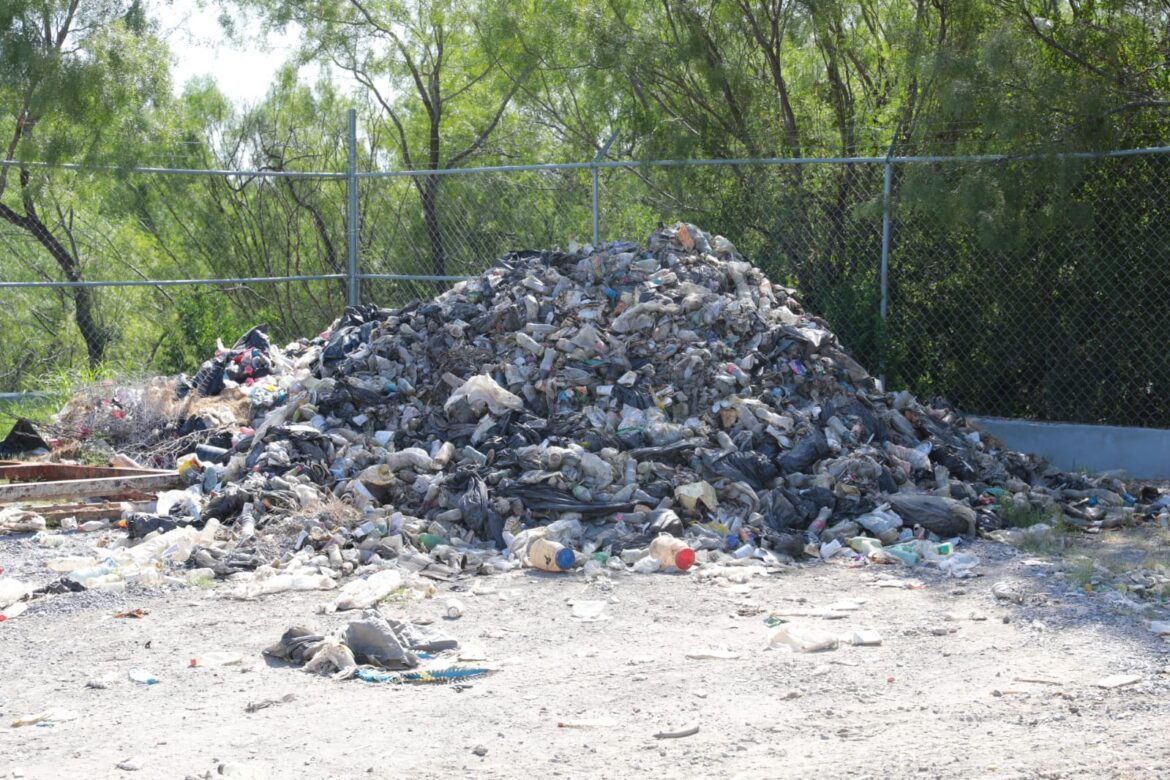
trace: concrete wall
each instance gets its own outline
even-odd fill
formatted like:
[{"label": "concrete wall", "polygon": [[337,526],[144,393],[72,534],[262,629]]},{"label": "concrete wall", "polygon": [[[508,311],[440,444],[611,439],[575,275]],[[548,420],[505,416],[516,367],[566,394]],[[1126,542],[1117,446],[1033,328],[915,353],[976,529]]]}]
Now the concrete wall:
[{"label": "concrete wall", "polygon": [[1014,450],[1039,454],[1064,470],[1106,471],[1120,469],[1135,478],[1162,480],[1170,479],[1170,430],[1062,423],[1039,422],[997,418],[967,417],[968,421],[986,431]]}]

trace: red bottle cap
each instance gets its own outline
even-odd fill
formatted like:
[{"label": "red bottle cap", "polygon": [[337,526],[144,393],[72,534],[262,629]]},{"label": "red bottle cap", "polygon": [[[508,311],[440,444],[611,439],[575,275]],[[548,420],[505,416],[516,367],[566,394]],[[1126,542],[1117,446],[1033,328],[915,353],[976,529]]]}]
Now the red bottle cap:
[{"label": "red bottle cap", "polygon": [[688,547],[684,547],[675,554],[675,565],[679,570],[684,571],[690,568],[693,564],[695,560],[695,554],[693,550]]}]

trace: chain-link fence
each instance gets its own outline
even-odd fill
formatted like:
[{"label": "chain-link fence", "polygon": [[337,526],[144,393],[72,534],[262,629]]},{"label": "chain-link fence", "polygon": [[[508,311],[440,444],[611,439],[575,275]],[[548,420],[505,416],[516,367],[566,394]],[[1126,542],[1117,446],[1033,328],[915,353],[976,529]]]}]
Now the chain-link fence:
[{"label": "chain-link fence", "polygon": [[171,373],[192,370],[213,351],[217,337],[228,341],[254,324],[267,323],[278,341],[315,335],[349,302],[400,305],[483,270],[508,250],[579,246],[611,239],[642,241],[657,224],[681,219],[726,236],[775,280],[796,288],[807,309],[825,319],[857,357],[892,388],[908,387],[923,397],[942,396],[970,412],[1041,419],[1170,427],[1170,326],[1163,312],[1170,286],[1170,210],[1163,195],[1170,183],[1170,148],[1097,154],[1002,157],[715,161],[597,162],[413,172],[360,171],[355,152],[346,171],[97,170],[2,163],[8,178],[0,203],[0,392],[38,389],[71,371],[87,369]]}]

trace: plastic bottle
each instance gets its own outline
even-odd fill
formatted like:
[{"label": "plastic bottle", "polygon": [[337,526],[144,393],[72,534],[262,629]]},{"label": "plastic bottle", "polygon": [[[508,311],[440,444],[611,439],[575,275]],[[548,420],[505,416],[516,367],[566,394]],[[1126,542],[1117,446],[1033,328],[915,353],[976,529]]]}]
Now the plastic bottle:
[{"label": "plastic bottle", "polygon": [[47,568],[52,571],[64,573],[73,572],[97,566],[98,562],[93,556],[65,556],[48,560],[46,563]]},{"label": "plastic bottle", "polygon": [[904,564],[913,567],[921,563],[921,558],[917,552],[908,543],[903,543],[884,548],[887,553],[896,557]]},{"label": "plastic bottle", "polygon": [[556,355],[555,349],[547,348],[544,353],[539,367],[540,377],[545,378],[551,373]]},{"label": "plastic bottle", "polygon": [[33,536],[33,540],[40,546],[48,548],[54,548],[63,546],[67,542],[67,537],[62,534],[56,533],[49,533],[42,531],[37,533]]},{"label": "plastic bottle", "polygon": [[822,507],[814,521],[810,525],[809,530],[818,535],[825,530],[832,513],[832,510],[828,507]]},{"label": "plastic bottle", "polygon": [[254,536],[255,530],[255,525],[254,506],[252,502],[246,502],[243,506],[240,514],[235,524],[238,536],[240,540],[245,540]]},{"label": "plastic bottle", "polygon": [[557,542],[539,536],[531,542],[528,548],[526,556],[530,565],[545,571],[558,572],[570,569],[575,562],[576,556],[572,550]]},{"label": "plastic bottle", "polygon": [[857,536],[849,540],[849,547],[859,554],[868,556],[871,552],[882,549],[882,545],[878,540],[866,537]]},{"label": "plastic bottle", "polygon": [[417,540],[419,545],[425,550],[429,551],[438,546],[445,545],[449,543],[447,539],[438,535],[424,532],[418,536]]},{"label": "plastic bottle", "polygon": [[160,682],[153,674],[146,670],[141,668],[135,668],[128,671],[128,675],[129,679],[135,682],[147,685],[153,685]]},{"label": "plastic bottle", "polygon": [[681,571],[686,571],[693,565],[695,558],[695,552],[683,541],[667,534],[663,534],[653,539],[649,547],[649,555],[659,562],[662,567],[674,566]]},{"label": "plastic bottle", "polygon": [[243,656],[241,653],[225,651],[215,651],[190,659],[188,667],[215,667],[233,665],[239,665],[243,663]]},{"label": "plastic bottle", "polygon": [[24,613],[28,608],[28,602],[17,602],[0,609],[0,623],[12,619]]},{"label": "plastic bottle", "polygon": [[69,574],[68,579],[87,589],[93,589],[98,588],[116,579],[120,579],[117,566],[112,560],[108,559],[101,563],[84,568],[73,569]]}]

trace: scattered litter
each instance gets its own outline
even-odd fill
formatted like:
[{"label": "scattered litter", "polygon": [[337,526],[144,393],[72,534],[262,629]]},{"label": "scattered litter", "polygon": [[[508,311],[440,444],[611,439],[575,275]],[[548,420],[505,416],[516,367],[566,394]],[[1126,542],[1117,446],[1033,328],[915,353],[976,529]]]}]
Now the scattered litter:
[{"label": "scattered litter", "polygon": [[991,591],[994,597],[997,599],[1013,602],[1017,604],[1023,604],[1025,599],[1024,594],[1017,585],[1007,582],[1001,581],[993,584]]},{"label": "scattered litter", "polygon": [[742,654],[726,648],[709,648],[690,652],[685,654],[685,658],[689,660],[736,660],[742,657]]},{"label": "scattered litter", "polygon": [[248,600],[257,598],[261,596],[293,591],[328,590],[337,587],[337,582],[325,573],[317,574],[283,574],[273,575],[255,582],[246,583],[233,590],[229,594],[231,598],[241,600]]},{"label": "scattered litter", "polygon": [[1041,684],[1046,685],[1063,685],[1062,681],[1047,678],[1029,677],[1014,677],[1013,681],[1017,682]]},{"label": "scattered litter", "polygon": [[686,729],[677,731],[664,731],[658,732],[653,735],[655,739],[673,739],[689,737],[699,733],[700,727],[697,725]]},{"label": "scattered litter", "polygon": [[1135,684],[1139,682],[1143,679],[1142,675],[1136,674],[1116,674],[1100,679],[1094,683],[1095,686],[1104,689],[1113,689],[1127,686]]},{"label": "scattered litter", "polygon": [[584,719],[557,721],[557,728],[582,729],[614,728],[618,725],[616,720],[609,718],[595,718],[591,719]]},{"label": "scattered litter", "polygon": [[6,608],[13,604],[23,599],[33,592],[34,588],[32,586],[13,578],[0,578],[0,609]]},{"label": "scattered litter", "polygon": [[29,606],[27,602],[16,602],[0,610],[0,622],[11,620],[21,615],[27,610]]},{"label": "scattered litter", "polygon": [[784,624],[773,630],[769,636],[768,646],[784,648],[795,652],[812,653],[836,650],[839,645],[839,639],[835,636],[791,624]]},{"label": "scattered litter", "polygon": [[53,708],[28,716],[16,719],[11,722],[11,727],[16,728],[34,725],[49,726],[78,719],[81,714],[62,708]]},{"label": "scattered litter", "polygon": [[402,573],[395,569],[387,569],[377,572],[364,579],[353,580],[341,588],[335,600],[324,608],[326,612],[330,612],[365,609],[374,606],[402,586],[403,580]]},{"label": "scattered litter", "polygon": [[470,662],[475,661],[482,662],[488,660],[487,652],[482,648],[476,645],[465,645],[459,651],[456,660],[463,662]]},{"label": "scattered litter", "polygon": [[609,617],[603,614],[605,608],[607,604],[605,601],[597,600],[578,600],[573,602],[572,609],[571,618],[581,622],[597,622],[609,620]]},{"label": "scattered litter", "polygon": [[451,667],[405,672],[387,672],[365,667],[358,667],[354,675],[365,682],[403,684],[407,683],[418,684],[443,684],[456,683],[472,678],[484,676],[490,674],[493,670],[485,668],[463,668]]},{"label": "scattered litter", "polygon": [[193,658],[188,661],[188,668],[205,667],[218,667],[236,665],[241,665],[244,660],[242,653],[226,651],[215,651]]},{"label": "scattered litter", "polygon": [[872,630],[861,630],[853,633],[849,641],[853,646],[880,646],[883,640],[879,632]]},{"label": "scattered litter", "polygon": [[149,686],[157,684],[161,681],[148,671],[141,668],[133,668],[128,671],[128,678],[132,681]]},{"label": "scattered litter", "polygon": [[293,702],[296,698],[294,694],[289,693],[277,699],[266,699],[256,702],[251,702],[246,706],[245,711],[250,714],[254,713],[267,708],[284,703]]}]

